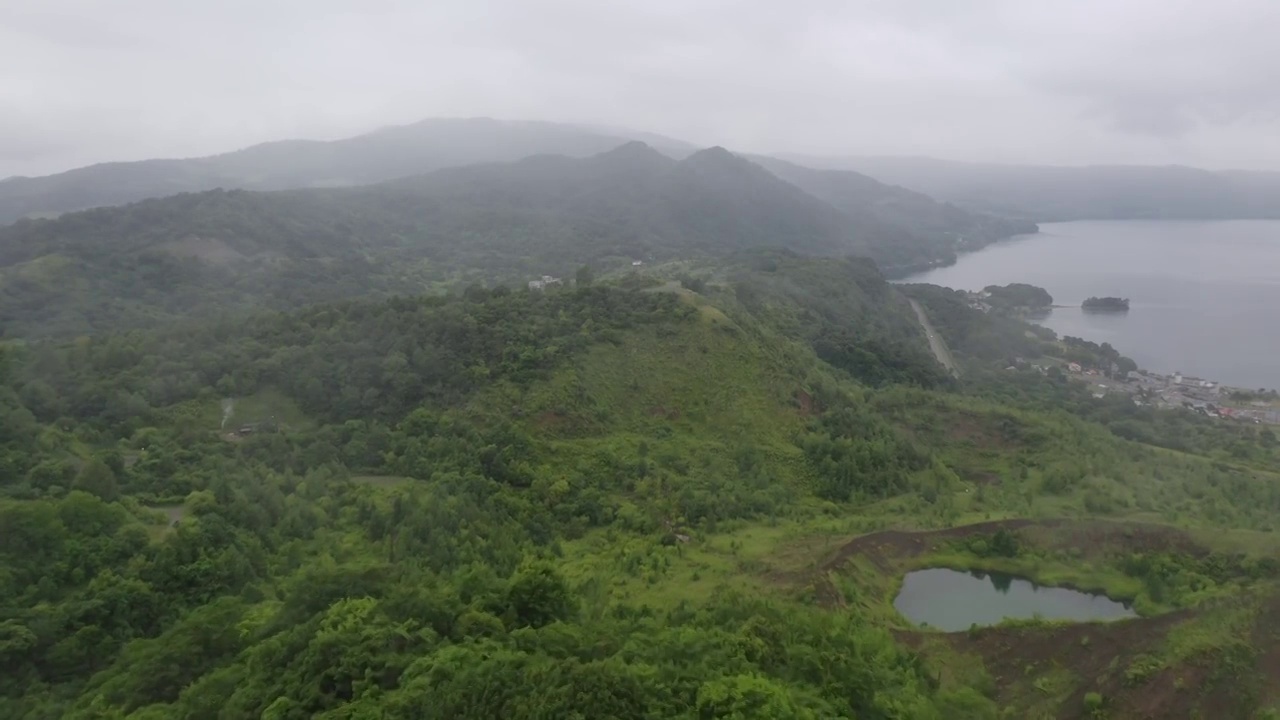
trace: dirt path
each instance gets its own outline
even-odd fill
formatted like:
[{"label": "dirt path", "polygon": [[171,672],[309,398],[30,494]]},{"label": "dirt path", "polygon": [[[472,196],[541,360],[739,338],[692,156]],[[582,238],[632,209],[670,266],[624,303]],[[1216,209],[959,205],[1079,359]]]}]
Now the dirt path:
[{"label": "dirt path", "polygon": [[947,347],[929,321],[923,309],[917,300],[911,299],[909,301],[927,335],[929,345],[937,360],[955,376],[959,376],[959,371]]}]

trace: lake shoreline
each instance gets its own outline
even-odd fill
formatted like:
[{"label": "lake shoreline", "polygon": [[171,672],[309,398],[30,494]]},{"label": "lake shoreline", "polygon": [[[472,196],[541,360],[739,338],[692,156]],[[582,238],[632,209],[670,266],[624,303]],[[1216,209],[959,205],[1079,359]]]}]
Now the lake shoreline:
[{"label": "lake shoreline", "polygon": [[974,627],[993,627],[1004,623],[1035,620],[1053,622],[1085,623],[1118,621],[1140,617],[1130,602],[1118,601],[1102,594],[1058,586],[1041,585],[1028,578],[998,571],[960,570],[943,567],[933,567],[910,571],[905,577],[900,590],[893,600],[894,608],[905,618],[920,627],[948,632],[962,632]]},{"label": "lake shoreline", "polygon": [[1280,388],[1280,334],[1260,330],[1274,325],[1273,308],[1280,307],[1280,221],[1080,221],[1065,223],[1042,223],[1039,233],[1007,239],[961,255],[955,264],[896,279],[899,283],[926,283],[975,292],[989,285],[1025,283],[1042,287],[1058,299],[1101,297],[1123,292],[1139,304],[1129,313],[1088,313],[1079,306],[1055,301],[1048,316],[1031,320],[1062,335],[1110,344],[1145,368],[1169,375],[1180,371],[1241,388]]}]

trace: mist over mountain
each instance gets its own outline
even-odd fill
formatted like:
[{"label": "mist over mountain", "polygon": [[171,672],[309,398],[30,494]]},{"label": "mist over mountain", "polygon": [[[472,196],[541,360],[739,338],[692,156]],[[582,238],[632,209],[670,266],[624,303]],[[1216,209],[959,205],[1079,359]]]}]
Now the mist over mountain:
[{"label": "mist over mountain", "polygon": [[[1001,228],[1009,235],[1027,228],[973,215],[849,173],[812,173],[827,184],[808,182],[824,199],[723,148],[707,148],[678,161],[643,143],[629,142],[585,158],[539,154],[515,162],[469,165],[366,186],[278,191],[213,190],[72,213],[50,220],[22,220],[0,231],[0,322],[8,335],[61,335],[149,325],[173,318],[237,312],[256,307],[284,309],[345,298],[428,292],[465,281],[517,283],[546,274],[567,275],[584,265],[628,268],[632,263],[722,257],[753,247],[775,247],[809,255],[869,257],[883,268],[925,267],[954,254],[957,238],[977,227]],[[903,207],[915,207],[921,218],[911,220]],[[806,171],[792,172],[799,181],[813,181]]]},{"label": "mist over mountain", "polygon": [[1280,302],[1280,98],[1275,0],[1221,2],[589,2],[560,0],[225,2],[0,2],[0,720],[642,720],[980,720],[1043,719],[1280,720],[1280,338],[1271,331]]},{"label": "mist over mountain", "polygon": [[799,164],[864,173],[886,183],[902,186],[975,211],[1025,218],[1039,222],[1093,219],[1280,219],[1280,173],[1248,171],[1213,171],[1181,166],[1126,166],[1122,165],[1064,166],[1007,165],[968,163],[917,157],[827,157],[807,156],[786,156]]},{"label": "mist over mountain", "polygon": [[[778,176],[834,207],[863,227],[876,227],[883,233],[897,233],[896,247],[900,251],[897,257],[909,267],[921,257],[929,257],[939,264],[953,262],[957,252],[970,251],[1017,234],[1035,233],[1037,229],[1034,223],[981,213],[971,213],[952,204],[936,201],[927,195],[884,183],[860,173],[837,170],[818,170],[775,158],[756,156],[754,160]],[[886,270],[892,272],[894,267],[881,258]]]},{"label": "mist over mountain", "polygon": [[[122,204],[149,198],[218,188],[263,190],[364,185],[453,166],[516,160],[536,153],[584,157],[605,151],[626,141],[631,136],[554,123],[505,121],[486,118],[451,119],[442,117],[402,126],[388,127],[355,137],[333,141],[288,140],[266,143],[211,157],[98,164],[53,175],[32,178],[16,177],[0,180],[0,223],[95,207]],[[679,158],[693,150],[692,145],[642,132],[648,143]]]},{"label": "mist over mountain", "polygon": [[[854,157],[782,154],[776,157],[750,156],[773,173],[862,222],[907,225],[916,237],[954,231],[957,248],[976,247],[1011,233],[997,221],[981,220],[963,230],[955,227],[972,221],[941,205],[899,191],[894,185],[976,212],[1035,221],[1083,219],[1207,219],[1280,217],[1280,173],[1241,171],[1215,172],[1180,166],[1095,166],[1081,167],[979,164],[910,157]],[[611,127],[473,118],[438,118],[333,141],[283,140],[207,157],[99,164],[49,176],[0,180],[0,223],[187,192],[223,189],[276,190],[368,185],[422,174],[444,168],[512,161],[539,154],[581,158],[605,152],[634,139],[672,159],[682,159],[695,151],[693,144],[651,133]],[[845,176],[809,172],[805,169],[860,173]]]}]

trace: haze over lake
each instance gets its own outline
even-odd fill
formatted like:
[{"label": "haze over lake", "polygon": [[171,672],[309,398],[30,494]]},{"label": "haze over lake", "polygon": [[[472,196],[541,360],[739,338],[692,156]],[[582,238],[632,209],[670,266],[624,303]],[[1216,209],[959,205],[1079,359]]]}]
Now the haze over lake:
[{"label": "haze over lake", "polygon": [[[955,265],[912,276],[906,280],[975,291],[991,284],[1024,282],[1046,288],[1060,306],[1040,323],[1060,333],[1111,344],[1144,368],[1164,372],[1179,371],[1243,387],[1280,387],[1280,221],[1082,221],[1041,224],[1041,234],[1014,239],[961,257]],[[1131,298],[1131,311],[1125,314],[1085,314],[1078,306],[1088,296],[1115,296]]]}]

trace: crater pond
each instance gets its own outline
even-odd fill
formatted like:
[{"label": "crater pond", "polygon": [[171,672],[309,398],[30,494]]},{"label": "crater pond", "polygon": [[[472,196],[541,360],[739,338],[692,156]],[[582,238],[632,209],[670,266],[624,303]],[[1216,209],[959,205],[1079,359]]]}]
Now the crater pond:
[{"label": "crater pond", "polygon": [[893,604],[899,613],[915,624],[949,632],[967,630],[973,625],[994,625],[1006,619],[1030,619],[1037,616],[1046,620],[1105,621],[1137,617],[1130,605],[1099,595],[1058,587],[1041,587],[1027,580],[1000,573],[967,572],[941,568],[931,568],[908,573]]}]

